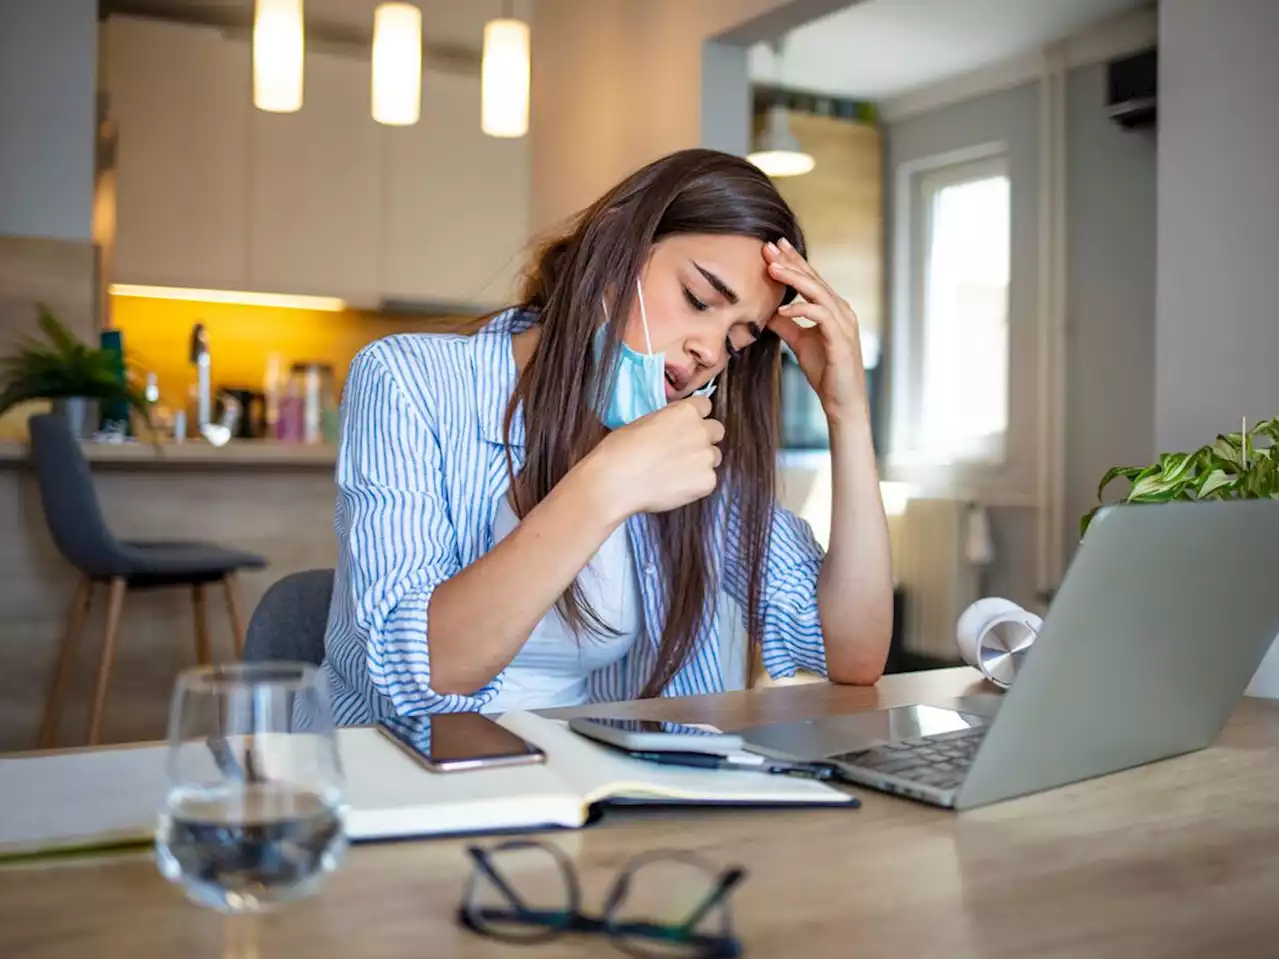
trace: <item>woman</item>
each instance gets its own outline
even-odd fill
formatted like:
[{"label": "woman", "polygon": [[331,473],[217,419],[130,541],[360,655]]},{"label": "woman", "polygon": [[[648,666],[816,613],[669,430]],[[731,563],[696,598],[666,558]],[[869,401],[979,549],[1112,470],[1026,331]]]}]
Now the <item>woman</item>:
[{"label": "woman", "polygon": [[[873,684],[883,671],[891,628],[891,580],[887,530],[878,490],[856,316],[805,261],[801,229],[767,177],[739,157],[690,149],[653,162],[607,193],[536,257],[518,306],[494,317],[474,335],[400,335],[371,344],[353,362],[345,392],[336,525],[340,551],[324,664],[338,722],[359,723],[394,714],[534,708],[648,696],[708,693],[724,688],[717,598],[722,590],[742,609],[752,651],[774,677],[805,668],[845,683]],[[790,346],[822,402],[830,426],[833,501],[830,549],[824,556],[807,525],[774,503],[780,339]]]}]

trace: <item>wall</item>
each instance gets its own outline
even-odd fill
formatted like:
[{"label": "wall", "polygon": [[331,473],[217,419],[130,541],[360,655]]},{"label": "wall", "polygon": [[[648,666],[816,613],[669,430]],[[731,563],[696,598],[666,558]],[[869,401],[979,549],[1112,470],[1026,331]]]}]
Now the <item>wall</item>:
[{"label": "wall", "polygon": [[0,5],[0,234],[84,240],[90,239],[94,162],[95,95],[97,4],[94,0],[42,0],[38,2],[7,1]]},{"label": "wall", "polygon": [[1252,420],[1276,415],[1278,386],[1276,179],[1277,131],[1277,5],[1271,0],[1163,0],[1160,9],[1160,112],[1156,353],[1156,443],[1162,450],[1199,446],[1218,433],[1239,427],[1241,416]]},{"label": "wall", "polygon": [[716,112],[722,104],[740,117],[747,87],[746,57],[727,52],[716,90],[703,91],[703,42],[751,20],[760,36],[734,37],[735,44],[766,36],[774,26],[768,15],[775,12],[798,23],[843,5],[839,0],[616,0],[537,0],[532,34],[533,62],[531,101],[532,225],[535,231],[546,231],[585,206],[632,170],[661,155],[702,143],[703,111]]},{"label": "wall", "polygon": [[[1241,417],[1253,420],[1274,416],[1277,410],[1277,166],[1277,7],[1273,0],[1161,0],[1159,18],[1161,51],[1156,342],[1156,444],[1162,451],[1199,446],[1218,433],[1238,427]],[[1250,688],[1255,693],[1277,696],[1278,650],[1274,644]]]},{"label": "wall", "polygon": [[[1066,85],[1066,297],[1068,329],[1064,564],[1074,552],[1080,515],[1092,507],[1099,477],[1113,464],[1146,461],[1153,451],[1156,156],[1154,137],[1150,132],[1125,132],[1106,118],[1103,105],[1104,65],[1096,63],[1069,70]],[[889,212],[895,200],[894,171],[900,163],[994,140],[1008,143],[1013,181],[1013,252],[1010,313],[1012,328],[1011,419],[1011,472],[1019,477],[1014,487],[1033,493],[1036,422],[1036,292],[1038,261],[1036,244],[1039,210],[1039,84],[1026,83],[891,122],[886,131],[886,180]],[[984,590],[1028,604],[1035,602],[1035,515],[1031,509],[1001,504],[998,497],[990,519],[998,557],[988,570]]]},{"label": "wall", "polygon": [[1154,354],[1156,275],[1156,135],[1154,131],[1125,131],[1105,116],[1105,65],[1097,63],[1070,71],[1066,87],[1067,159],[1066,179],[1067,287],[1066,303],[1068,328],[1064,543],[1068,560],[1079,537],[1079,518],[1095,504],[1098,480],[1112,465],[1148,463],[1154,454],[1155,388]]},{"label": "wall", "polygon": [[277,354],[287,374],[289,364],[296,361],[319,361],[333,366],[336,386],[340,390],[352,358],[365,344],[392,334],[449,328],[450,322],[443,318],[386,315],[351,310],[336,312],[117,296],[113,298],[113,325],[122,331],[130,362],[140,375],[155,371],[164,404],[171,406],[182,404],[195,377],[188,359],[191,331],[196,323],[205,323],[209,338],[214,385],[262,390],[269,355]]}]

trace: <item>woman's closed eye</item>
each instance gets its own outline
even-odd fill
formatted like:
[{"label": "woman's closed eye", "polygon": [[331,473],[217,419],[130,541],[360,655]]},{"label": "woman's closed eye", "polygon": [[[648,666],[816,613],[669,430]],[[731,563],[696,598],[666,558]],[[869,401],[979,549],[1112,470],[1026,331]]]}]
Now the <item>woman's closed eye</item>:
[{"label": "woman's closed eye", "polygon": [[697,312],[703,312],[709,309],[709,304],[701,300],[687,287],[683,287],[683,292],[686,299],[690,306]]}]

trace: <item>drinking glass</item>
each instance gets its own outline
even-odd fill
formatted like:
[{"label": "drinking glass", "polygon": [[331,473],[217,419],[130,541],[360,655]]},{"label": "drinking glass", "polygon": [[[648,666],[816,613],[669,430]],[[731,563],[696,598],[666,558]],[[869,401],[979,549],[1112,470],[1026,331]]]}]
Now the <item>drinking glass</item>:
[{"label": "drinking glass", "polygon": [[168,790],[156,832],[157,861],[162,875],[181,887],[190,901],[225,912],[254,912],[310,895],[339,863],[346,848],[341,769],[327,697],[319,673],[313,666],[297,663],[242,663],[189,670],[179,677],[172,700],[169,724]]}]

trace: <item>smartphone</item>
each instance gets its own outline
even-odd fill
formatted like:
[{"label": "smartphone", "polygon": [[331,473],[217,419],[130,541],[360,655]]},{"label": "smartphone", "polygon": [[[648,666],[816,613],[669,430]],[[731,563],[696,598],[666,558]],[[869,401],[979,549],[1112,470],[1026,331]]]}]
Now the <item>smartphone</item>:
[{"label": "smartphone", "polygon": [[457,772],[546,762],[546,755],[542,750],[488,717],[478,713],[447,713],[408,720],[396,718],[379,721],[376,728],[414,759],[433,772]]},{"label": "smartphone", "polygon": [[569,720],[569,728],[580,735],[630,751],[655,752],[684,752],[729,753],[741,750],[744,744],[740,736],[677,723],[648,720],[593,718],[575,718]]}]

